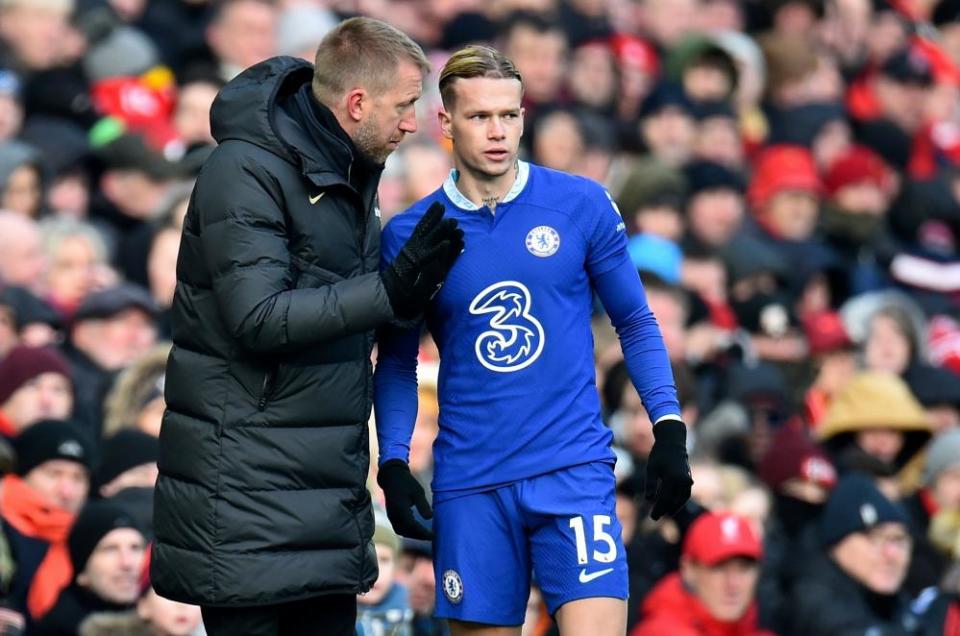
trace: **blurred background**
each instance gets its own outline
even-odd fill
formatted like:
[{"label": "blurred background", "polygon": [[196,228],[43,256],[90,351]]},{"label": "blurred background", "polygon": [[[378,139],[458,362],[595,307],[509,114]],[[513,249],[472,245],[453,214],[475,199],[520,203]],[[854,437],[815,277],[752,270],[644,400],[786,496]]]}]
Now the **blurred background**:
[{"label": "blurred background", "polygon": [[[645,458],[652,444],[651,424],[628,378],[615,334],[598,304],[594,324],[597,382],[618,455],[618,506],[631,568],[630,628],[633,634],[960,634],[960,114],[960,0],[0,0],[0,442],[0,537],[0,619],[8,633],[20,633],[40,563],[56,538],[42,533],[23,507],[47,505],[74,514],[89,500],[110,499],[137,517],[149,542],[150,514],[179,237],[194,179],[216,142],[210,130],[209,109],[221,87],[247,66],[279,54],[311,59],[320,39],[343,18],[362,14],[395,24],[422,45],[433,65],[418,107],[419,128],[387,162],[379,192],[384,221],[440,186],[452,167],[449,149],[438,133],[436,74],[452,51],[473,41],[494,44],[516,62],[525,86],[523,159],[597,180],[613,195],[629,231],[629,249],[669,348],[689,436],[695,483],[692,503],[675,519],[652,524],[642,497]],[[444,622],[431,618],[435,585],[430,545],[399,539],[378,511],[377,545],[382,579],[361,601],[360,634],[446,634]],[[411,450],[411,468],[429,488],[432,440],[438,428],[436,348],[426,339],[421,349],[420,410]],[[199,611],[158,599],[144,580],[121,614],[150,634],[201,633]],[[61,452],[63,429],[24,433],[52,419],[91,439],[88,457]],[[533,580],[525,635],[556,632]],[[47,479],[35,471],[66,460],[75,474]],[[115,634],[102,615],[83,634]]]}]

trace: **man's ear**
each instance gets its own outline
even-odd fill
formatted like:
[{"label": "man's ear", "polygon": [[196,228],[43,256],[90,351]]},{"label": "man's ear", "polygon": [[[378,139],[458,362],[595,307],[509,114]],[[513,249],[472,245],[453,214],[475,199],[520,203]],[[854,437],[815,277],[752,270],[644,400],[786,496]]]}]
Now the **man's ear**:
[{"label": "man's ear", "polygon": [[369,112],[371,105],[371,98],[369,93],[363,88],[354,88],[345,94],[345,109],[348,116],[353,122],[359,122],[363,120],[365,113]]},{"label": "man's ear", "polygon": [[452,115],[442,106],[438,113],[438,120],[440,127],[441,133],[444,138],[452,140],[453,139],[452,132]]}]

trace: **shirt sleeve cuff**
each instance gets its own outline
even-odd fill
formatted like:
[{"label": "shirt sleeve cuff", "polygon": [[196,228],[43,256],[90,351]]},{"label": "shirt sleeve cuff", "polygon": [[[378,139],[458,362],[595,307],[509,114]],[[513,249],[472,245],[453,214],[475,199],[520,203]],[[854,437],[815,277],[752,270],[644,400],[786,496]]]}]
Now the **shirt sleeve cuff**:
[{"label": "shirt sleeve cuff", "polygon": [[682,421],[680,414],[672,414],[667,414],[660,417],[654,422],[654,426],[655,425],[663,421],[669,420]]}]

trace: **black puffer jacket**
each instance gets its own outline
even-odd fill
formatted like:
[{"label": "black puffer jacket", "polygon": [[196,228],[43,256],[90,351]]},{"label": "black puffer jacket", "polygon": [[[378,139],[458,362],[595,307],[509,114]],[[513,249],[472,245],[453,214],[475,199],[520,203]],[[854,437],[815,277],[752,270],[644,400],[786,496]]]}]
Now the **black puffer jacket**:
[{"label": "black puffer jacket", "polygon": [[372,402],[370,354],[374,327],[394,317],[377,271],[380,241],[375,194],[380,171],[357,159],[351,143],[330,115],[324,120],[318,145],[316,128],[306,127],[297,93],[310,85],[312,66],[291,58],[273,58],[247,70],[220,91],[211,113],[214,134],[220,144],[205,165],[194,190],[182,236],[172,317],[174,346],[168,362],[155,511],[156,544],[152,568],[153,584],[164,597],[212,606],[267,605],[329,593],[356,593],[368,590],[377,577],[370,498],[365,486],[369,461],[367,424]]}]

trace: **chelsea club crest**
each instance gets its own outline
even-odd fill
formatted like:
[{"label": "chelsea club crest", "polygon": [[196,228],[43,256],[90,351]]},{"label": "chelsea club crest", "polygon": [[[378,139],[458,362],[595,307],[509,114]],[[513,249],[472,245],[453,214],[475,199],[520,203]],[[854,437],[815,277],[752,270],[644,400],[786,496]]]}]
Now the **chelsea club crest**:
[{"label": "chelsea club crest", "polygon": [[442,582],[443,590],[449,601],[456,604],[462,600],[463,594],[463,587],[461,579],[458,573],[454,570],[448,570],[443,573]]},{"label": "chelsea club crest", "polygon": [[549,226],[539,226],[532,229],[526,236],[525,243],[528,251],[534,255],[540,257],[548,257],[556,253],[560,244],[560,238],[558,232],[553,228]]}]

